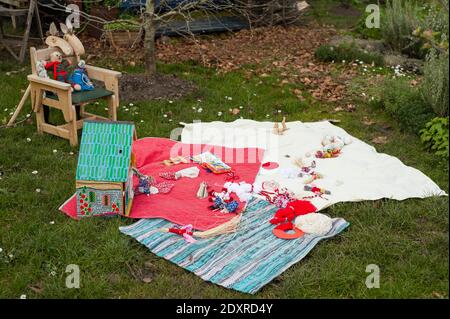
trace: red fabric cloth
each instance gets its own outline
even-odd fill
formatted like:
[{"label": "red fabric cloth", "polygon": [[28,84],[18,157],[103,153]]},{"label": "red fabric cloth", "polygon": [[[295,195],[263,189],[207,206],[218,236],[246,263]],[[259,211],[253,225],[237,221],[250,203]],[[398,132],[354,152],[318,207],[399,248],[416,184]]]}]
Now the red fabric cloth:
[{"label": "red fabric cloth", "polygon": [[[136,166],[141,173],[153,176],[157,183],[165,180],[159,177],[159,173],[171,171],[173,172],[193,166],[200,167],[200,173],[198,177],[193,179],[184,177],[174,182],[174,187],[168,194],[144,195],[135,196],[132,209],[129,218],[163,218],[180,225],[192,224],[195,230],[206,230],[220,225],[234,217],[236,213],[223,214],[218,211],[214,212],[208,209],[210,202],[206,199],[197,199],[196,195],[200,182],[205,181],[213,190],[220,191],[229,176],[225,174],[214,174],[208,172],[194,163],[173,165],[169,167],[163,164],[162,161],[178,155],[191,156],[207,151],[211,152],[220,158],[234,170],[240,181],[244,181],[248,183],[253,183],[261,165],[264,150],[253,148],[240,148],[236,149],[216,146],[204,145],[186,144],[163,138],[148,137],[135,141],[133,147],[136,157]],[[59,209],[71,217],[76,217],[75,204],[72,212],[70,208],[73,198],[69,200]],[[234,196],[239,203],[237,213],[241,211],[244,205]],[[133,183],[137,186],[138,182],[136,176]]]}]

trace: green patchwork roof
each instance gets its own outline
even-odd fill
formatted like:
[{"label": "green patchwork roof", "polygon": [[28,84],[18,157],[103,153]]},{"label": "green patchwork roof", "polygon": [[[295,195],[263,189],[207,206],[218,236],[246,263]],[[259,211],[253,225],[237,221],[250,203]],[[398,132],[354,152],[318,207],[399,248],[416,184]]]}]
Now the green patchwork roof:
[{"label": "green patchwork roof", "polygon": [[134,131],[134,124],[129,122],[113,122],[91,121],[85,121],[83,125],[82,135],[79,153],[78,164],[76,174],[76,180],[111,182],[125,182],[128,176]]}]

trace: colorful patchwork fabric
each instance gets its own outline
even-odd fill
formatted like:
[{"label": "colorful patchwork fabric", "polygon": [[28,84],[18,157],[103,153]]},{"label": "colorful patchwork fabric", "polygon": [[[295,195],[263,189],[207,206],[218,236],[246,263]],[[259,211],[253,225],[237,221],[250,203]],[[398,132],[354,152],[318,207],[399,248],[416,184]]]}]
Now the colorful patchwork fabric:
[{"label": "colorful patchwork fabric", "polygon": [[159,228],[171,228],[173,224],[163,219],[142,219],[136,223],[125,227],[120,227],[121,232],[134,238],[145,246],[153,253],[170,261],[199,276],[204,280],[241,292],[254,294],[260,289],[293,265],[303,259],[314,247],[320,240],[332,237],[343,231],[350,224],[343,219],[338,218],[332,219],[332,228],[327,234],[320,236],[306,234],[298,238],[287,240],[275,237],[272,232],[273,226],[268,222],[273,216],[278,208],[264,200],[253,198],[249,202],[236,232],[207,239],[196,238],[196,243],[187,243],[183,237],[173,233],[161,232]]}]

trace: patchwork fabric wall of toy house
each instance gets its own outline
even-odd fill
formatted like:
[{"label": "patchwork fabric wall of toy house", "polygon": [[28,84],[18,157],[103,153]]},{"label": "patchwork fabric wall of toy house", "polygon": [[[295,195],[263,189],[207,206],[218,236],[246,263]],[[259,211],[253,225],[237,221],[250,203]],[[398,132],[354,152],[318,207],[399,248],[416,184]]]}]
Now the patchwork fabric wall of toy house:
[{"label": "patchwork fabric wall of toy house", "polygon": [[131,209],[134,195],[133,190],[133,174],[131,168],[135,166],[135,156],[132,151],[132,144],[136,137],[136,133],[134,123],[128,122],[85,121],[83,127],[76,176],[77,216],[82,217],[105,215],[128,215]]}]

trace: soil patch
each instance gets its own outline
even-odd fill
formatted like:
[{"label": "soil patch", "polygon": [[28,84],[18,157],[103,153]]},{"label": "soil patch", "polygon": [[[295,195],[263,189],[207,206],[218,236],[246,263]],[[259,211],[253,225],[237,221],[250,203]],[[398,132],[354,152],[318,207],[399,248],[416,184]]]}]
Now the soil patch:
[{"label": "soil patch", "polygon": [[120,100],[127,102],[135,102],[147,100],[164,99],[170,98],[173,99],[179,98],[192,92],[196,89],[196,86],[192,83],[172,75],[160,74],[156,74],[150,77],[143,74],[123,74],[120,80]]},{"label": "soil patch", "polygon": [[338,16],[349,17],[357,17],[361,16],[361,12],[357,9],[350,5],[340,4],[338,5],[337,5],[331,9],[331,13]]}]

